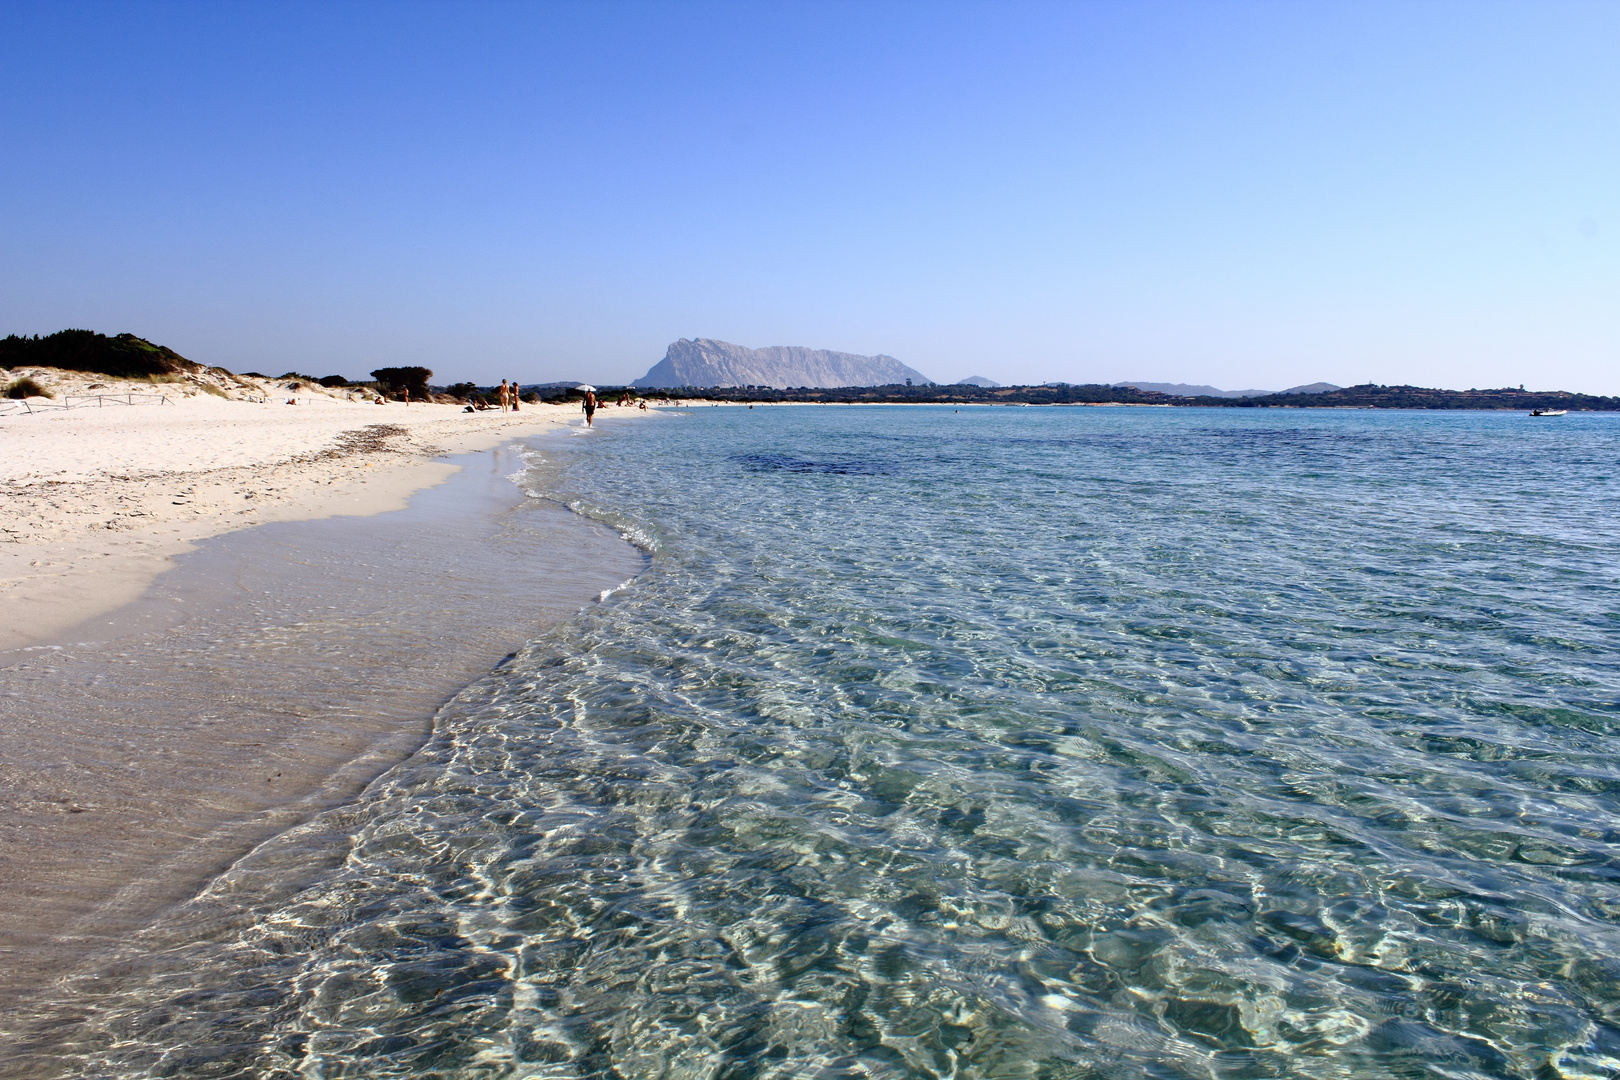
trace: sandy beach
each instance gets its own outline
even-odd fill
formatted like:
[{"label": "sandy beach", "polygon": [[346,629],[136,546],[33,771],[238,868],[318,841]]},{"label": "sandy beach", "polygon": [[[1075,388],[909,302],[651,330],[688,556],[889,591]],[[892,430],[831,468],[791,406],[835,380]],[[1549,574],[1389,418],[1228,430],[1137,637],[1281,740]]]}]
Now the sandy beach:
[{"label": "sandy beach", "polygon": [[[66,376],[54,388],[58,396],[107,394],[107,404],[61,409],[36,399],[35,412],[0,415],[0,652],[40,642],[138,597],[171,560],[200,539],[263,522],[373,514],[402,507],[412,492],[443,481],[454,469],[434,458],[485,448],[581,420],[577,407],[525,404],[520,412],[464,412],[458,405],[370,403],[358,394],[303,385],[297,392],[274,380],[243,380],[231,398],[182,385],[94,384],[89,376]],[[113,403],[120,392],[145,393],[146,403]],[[604,408],[597,417],[610,423],[631,410]]]},{"label": "sandy beach", "polygon": [[0,877],[0,1002],[36,999],[52,980],[185,898],[255,844],[345,799],[422,743],[440,704],[512,650],[640,570],[642,556],[615,533],[551,503],[526,499],[506,478],[524,467],[513,440],[570,436],[583,419],[575,408],[525,405],[519,413],[466,413],[451,405],[375,405],[322,394],[265,403],[198,394],[169,403],[79,408],[0,417],[0,612],[0,796]]}]

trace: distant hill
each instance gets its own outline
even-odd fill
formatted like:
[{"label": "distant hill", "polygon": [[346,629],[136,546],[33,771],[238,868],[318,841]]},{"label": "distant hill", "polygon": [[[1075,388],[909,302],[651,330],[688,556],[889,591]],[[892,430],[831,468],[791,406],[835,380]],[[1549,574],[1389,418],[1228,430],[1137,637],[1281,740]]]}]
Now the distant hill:
[{"label": "distant hill", "polygon": [[1324,391],[1307,387],[1243,401],[1241,406],[1433,409],[1503,409],[1507,410],[1562,409],[1614,411],[1620,408],[1620,398],[1589,395],[1564,391],[1527,391],[1521,388],[1475,389],[1460,391],[1403,385],[1364,384],[1345,388],[1337,387]]},{"label": "distant hill", "polygon": [[46,367],[118,377],[139,377],[201,370],[202,366],[188,360],[172,350],[127,333],[111,337],[87,330],[68,329],[42,337],[8,336],[0,341],[0,367],[11,369],[27,366]]},{"label": "distant hill", "polygon": [[982,376],[975,375],[964,378],[958,381],[957,385],[969,385],[984,388],[998,388],[1001,384]]},{"label": "distant hill", "polygon": [[1320,382],[1294,387],[1281,391],[1251,389],[1228,391],[1205,385],[1132,381],[1111,384],[1116,387],[1129,387],[1144,391],[1156,392],[1174,396],[1191,397],[1240,398],[1269,396],[1276,394],[1308,394],[1328,392],[1340,389],[1336,384]]},{"label": "distant hill", "polygon": [[681,339],[669,346],[665,357],[632,385],[638,388],[720,387],[823,388],[889,385],[910,382],[921,386],[932,381],[894,358],[883,355],[873,357],[793,346],[778,346],[754,349],[712,339]]},{"label": "distant hill", "polygon": [[1116,387],[1127,387],[1149,392],[1188,397],[1234,397],[1261,396],[1273,392],[1264,390],[1230,391],[1219,389],[1210,385],[1132,381],[1124,381],[1111,384]]}]

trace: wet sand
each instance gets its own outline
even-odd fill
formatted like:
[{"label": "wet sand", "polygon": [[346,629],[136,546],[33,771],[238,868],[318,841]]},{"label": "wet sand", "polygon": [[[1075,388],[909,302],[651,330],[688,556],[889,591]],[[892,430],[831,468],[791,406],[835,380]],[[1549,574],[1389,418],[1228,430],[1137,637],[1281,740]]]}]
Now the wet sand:
[{"label": "wet sand", "polygon": [[[295,407],[227,400],[201,395],[174,404],[90,408],[0,417],[0,651],[38,643],[95,615],[135,601],[170,562],[200,539],[266,522],[378,513],[403,507],[415,490],[444,481],[455,468],[435,459],[443,454],[487,450],[515,438],[579,425],[579,411],[563,405],[527,405],[522,412],[464,414],[455,405],[377,406],[316,396]],[[618,419],[636,415],[629,410],[614,410]]]},{"label": "wet sand", "polygon": [[0,654],[0,881],[0,1011],[25,1021],[29,1002],[83,960],[146,925],[165,907],[185,899],[259,842],[348,798],[422,743],[438,705],[512,651],[641,570],[645,557],[613,532],[550,503],[526,499],[506,478],[524,465],[511,447],[457,458],[463,469],[442,485],[417,492],[407,509],[366,517],[275,523],[201,540],[135,602],[74,629],[58,640]]}]

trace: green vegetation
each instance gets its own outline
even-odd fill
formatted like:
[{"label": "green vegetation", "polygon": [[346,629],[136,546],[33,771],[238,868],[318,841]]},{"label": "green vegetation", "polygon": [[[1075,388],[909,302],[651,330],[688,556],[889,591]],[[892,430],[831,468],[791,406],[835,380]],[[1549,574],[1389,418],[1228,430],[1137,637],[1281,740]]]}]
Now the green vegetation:
[{"label": "green vegetation", "polygon": [[370,373],[377,382],[387,388],[389,395],[402,395],[408,392],[411,398],[424,401],[432,400],[427,383],[433,372],[425,367],[411,366],[404,367],[387,367],[374,370]]},{"label": "green vegetation", "polygon": [[350,385],[349,381],[344,377],[339,375],[329,375],[318,380],[320,386],[327,388],[337,388],[346,387]]},{"label": "green vegetation", "polygon": [[23,377],[12,382],[6,387],[5,397],[9,399],[18,400],[28,397],[39,396],[49,398],[53,396],[42,386],[30,377]]},{"label": "green vegetation", "polygon": [[472,382],[460,382],[447,387],[444,392],[448,395],[461,401],[468,401],[471,397],[479,392],[479,388]]},{"label": "green vegetation", "polygon": [[33,366],[102,374],[115,377],[142,377],[192,371],[201,368],[172,350],[127,333],[110,337],[87,330],[67,329],[44,337],[11,335],[0,341],[0,367]]}]

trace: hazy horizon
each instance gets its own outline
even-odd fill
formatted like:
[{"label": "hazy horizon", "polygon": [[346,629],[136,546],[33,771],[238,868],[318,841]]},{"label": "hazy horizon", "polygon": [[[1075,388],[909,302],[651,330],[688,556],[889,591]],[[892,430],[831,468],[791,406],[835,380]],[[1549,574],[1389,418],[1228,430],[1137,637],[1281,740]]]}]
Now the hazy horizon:
[{"label": "hazy horizon", "polygon": [[77,328],[134,333],[228,368],[360,375],[382,364],[425,364],[441,379],[631,382],[683,336],[892,356],[942,382],[979,374],[1001,383],[1159,381],[1241,388],[1377,382],[1620,393],[1620,127],[1620,66],[1613,63],[1620,7],[1598,3],[686,4],[1,4],[0,121],[12,162],[0,176],[0,335]]}]

